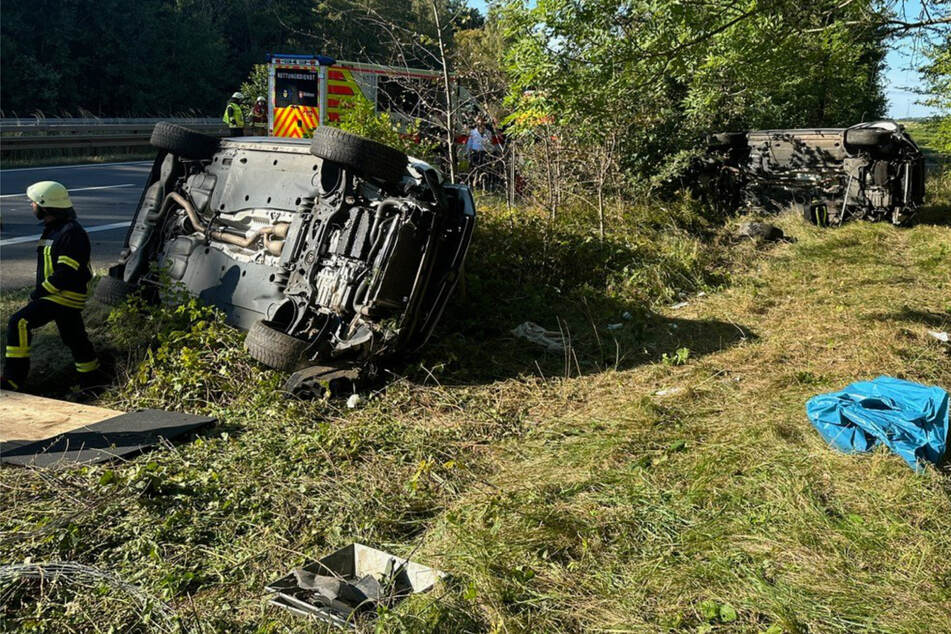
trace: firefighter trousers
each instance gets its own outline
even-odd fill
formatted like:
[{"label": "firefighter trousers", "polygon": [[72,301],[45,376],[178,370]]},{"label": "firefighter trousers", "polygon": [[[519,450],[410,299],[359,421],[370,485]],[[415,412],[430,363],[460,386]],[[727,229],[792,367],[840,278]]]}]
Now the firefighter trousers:
[{"label": "firefighter trousers", "polygon": [[10,318],[7,331],[4,378],[19,390],[28,376],[30,361],[30,345],[32,338],[32,331],[54,320],[61,337],[66,346],[71,350],[77,370],[80,374],[81,379],[99,368],[99,362],[85,329],[81,310],[64,306],[48,300],[38,299],[30,302]]}]

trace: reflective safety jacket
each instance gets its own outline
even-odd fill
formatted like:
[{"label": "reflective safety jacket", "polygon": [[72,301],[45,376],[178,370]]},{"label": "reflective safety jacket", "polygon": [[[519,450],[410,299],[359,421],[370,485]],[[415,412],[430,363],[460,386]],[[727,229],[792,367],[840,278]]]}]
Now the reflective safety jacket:
[{"label": "reflective safety jacket", "polygon": [[244,115],[241,106],[235,103],[229,103],[227,106],[222,119],[227,126],[231,128],[244,128]]},{"label": "reflective safety jacket", "polygon": [[90,262],[90,243],[87,233],[74,217],[58,220],[45,226],[37,250],[36,290],[32,296],[72,308],[83,309],[88,293],[88,285],[92,277]]}]

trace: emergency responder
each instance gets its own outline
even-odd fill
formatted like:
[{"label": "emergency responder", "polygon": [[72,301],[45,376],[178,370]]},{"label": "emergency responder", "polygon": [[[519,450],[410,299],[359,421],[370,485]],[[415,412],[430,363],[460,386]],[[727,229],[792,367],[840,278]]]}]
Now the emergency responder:
[{"label": "emergency responder", "polygon": [[256,136],[267,136],[267,114],[266,101],[263,96],[258,96],[255,104],[252,110],[251,117],[252,128]]},{"label": "emergency responder", "polygon": [[484,190],[485,186],[483,171],[483,166],[485,162],[486,153],[492,138],[486,135],[485,123],[480,119],[470,131],[465,147],[469,156],[470,168],[468,176],[470,186],[475,187],[479,184]]},{"label": "emergency responder", "polygon": [[27,190],[34,214],[44,224],[37,250],[36,288],[31,292],[29,303],[10,318],[7,333],[4,373],[0,380],[1,389],[22,390],[29,371],[32,331],[54,320],[62,340],[71,350],[79,376],[81,387],[93,387],[101,378],[98,358],[85,330],[82,313],[87,296],[87,286],[92,277],[90,265],[90,243],[87,233],[78,222],[67,190],[61,183],[50,181],[33,183]]},{"label": "emergency responder", "polygon": [[241,92],[235,92],[232,95],[226,107],[222,120],[229,127],[230,137],[244,136],[244,115],[242,107],[245,98]]}]

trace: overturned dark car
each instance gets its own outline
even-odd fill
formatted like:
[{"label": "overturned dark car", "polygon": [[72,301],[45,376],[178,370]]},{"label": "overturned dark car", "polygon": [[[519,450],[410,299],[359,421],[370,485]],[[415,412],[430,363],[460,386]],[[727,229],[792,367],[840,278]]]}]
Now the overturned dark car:
[{"label": "overturned dark car", "polygon": [[157,124],[151,141],[159,150],[118,262],[99,283],[95,297],[112,305],[137,288],[158,299],[166,277],[206,303],[221,309],[230,324],[247,330],[246,347],[252,357],[273,368],[294,371],[286,387],[296,393],[321,393],[331,381],[366,379],[391,357],[418,349],[429,338],[458,280],[476,218],[469,188],[445,182],[437,170],[388,146],[330,127],[316,128],[313,139],[250,137],[219,140],[166,122]]},{"label": "overturned dark car", "polygon": [[923,154],[901,125],[893,121],[877,121],[843,128],[771,130],[715,134],[708,137],[708,148],[701,170],[704,195],[712,196],[719,205],[759,212],[774,213],[791,208],[797,210],[809,221],[823,226],[840,224],[853,219],[886,220],[898,225],[907,224],[924,201],[925,167]]}]

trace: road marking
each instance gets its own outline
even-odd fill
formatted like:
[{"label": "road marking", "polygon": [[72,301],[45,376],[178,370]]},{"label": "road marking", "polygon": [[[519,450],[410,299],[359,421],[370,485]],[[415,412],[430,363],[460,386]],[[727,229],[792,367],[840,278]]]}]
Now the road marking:
[{"label": "road marking", "polygon": [[[130,187],[135,186],[135,184],[118,184],[120,185],[103,186],[99,186],[80,188],[69,189],[69,193],[96,190],[100,190]],[[15,197],[26,197],[26,193],[18,193],[16,194],[8,194],[0,195],[0,199]]]},{"label": "road marking", "polygon": [[13,168],[0,170],[0,174],[11,172],[49,170],[54,169],[66,169],[81,168],[126,165],[150,165],[153,161],[131,161],[129,162],[97,163],[53,166],[18,168]]},{"label": "road marking", "polygon": [[[123,222],[113,223],[104,225],[100,225],[92,227],[84,227],[85,231],[89,233],[97,232],[121,228],[125,228],[131,225],[131,221],[125,221]],[[9,238],[4,240],[0,240],[0,247],[13,245],[37,241],[42,237],[38,234],[33,236],[29,236]]]}]

